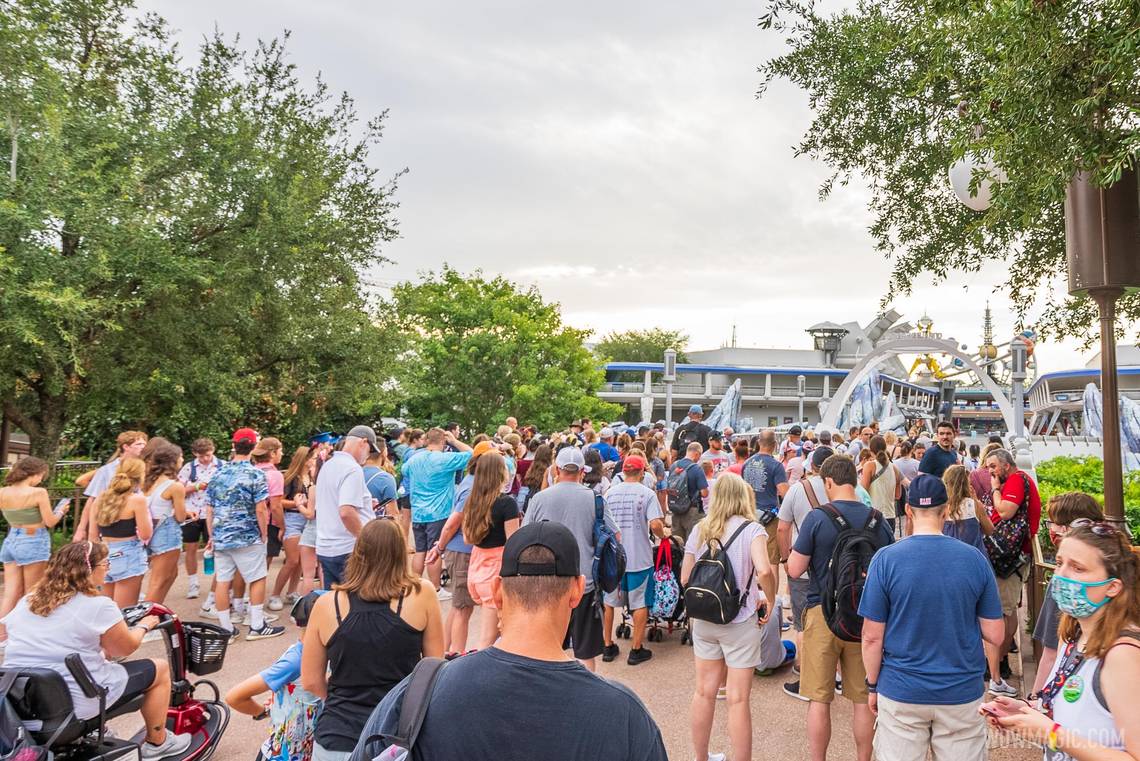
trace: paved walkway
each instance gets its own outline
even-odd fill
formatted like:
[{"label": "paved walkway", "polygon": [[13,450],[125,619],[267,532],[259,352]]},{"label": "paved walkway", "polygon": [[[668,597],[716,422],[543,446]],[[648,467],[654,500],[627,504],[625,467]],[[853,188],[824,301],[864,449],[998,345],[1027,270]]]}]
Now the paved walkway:
[{"label": "paved walkway", "polygon": [[[633,668],[624,663],[629,641],[618,640],[623,656],[609,665],[599,661],[600,674],[628,685],[642,698],[662,731],[669,757],[678,761],[693,758],[689,742],[688,711],[694,677],[693,649],[680,644],[680,632],[675,632],[662,642],[647,645],[654,651],[654,659]],[[807,703],[790,698],[782,692],[782,684],[793,679],[788,667],[767,678],[755,677],[752,698],[754,757],[792,761],[809,760],[805,730]],[[284,637],[252,642],[240,641],[229,646],[224,670],[210,677],[224,691],[269,664],[295,640],[298,632],[284,610],[278,623],[287,625]],[[221,761],[252,761],[266,735],[267,725],[235,713],[215,757]],[[855,753],[850,731],[851,704],[838,696],[833,707],[834,732],[829,757],[832,761],[854,761]],[[1001,747],[1004,738],[991,737],[991,759],[998,761],[1036,761],[1042,753],[1037,749]],[[188,620],[201,619],[197,601],[185,600],[185,578],[179,577],[168,600],[179,615]],[[726,710],[723,703],[718,705],[713,734],[713,752],[727,751]],[[115,729],[125,736],[142,726],[136,717],[123,717],[114,722]],[[145,644],[140,652],[152,657],[162,656],[161,643]],[[478,632],[478,610],[472,620],[471,633]]]}]

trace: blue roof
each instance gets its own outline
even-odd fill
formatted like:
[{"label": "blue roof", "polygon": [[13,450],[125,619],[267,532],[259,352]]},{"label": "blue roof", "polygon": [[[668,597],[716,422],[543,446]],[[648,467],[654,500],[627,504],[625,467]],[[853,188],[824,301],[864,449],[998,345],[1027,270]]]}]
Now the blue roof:
[{"label": "blue roof", "polygon": [[[849,374],[848,370],[828,368],[762,367],[747,367],[712,365],[678,364],[676,370],[678,374],[693,373],[712,373],[732,375],[786,375],[823,376],[843,378]],[[606,372],[641,371],[663,372],[663,362],[610,362],[603,367]],[[883,374],[882,377],[894,383],[925,392],[935,394],[939,393],[938,389],[919,385]]]},{"label": "blue roof", "polygon": [[[1026,392],[1027,397],[1042,381],[1066,378],[1084,377],[1091,378],[1099,378],[1101,373],[1100,368],[1084,368],[1079,369],[1054,372],[1039,376]],[[1126,366],[1117,368],[1117,375],[1127,376],[1130,375],[1140,375],[1140,366]]]}]

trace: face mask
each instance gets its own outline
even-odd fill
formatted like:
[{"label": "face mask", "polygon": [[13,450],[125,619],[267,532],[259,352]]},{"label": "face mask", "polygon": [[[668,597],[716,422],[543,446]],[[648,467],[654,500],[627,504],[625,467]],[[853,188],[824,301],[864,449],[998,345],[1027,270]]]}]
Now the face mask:
[{"label": "face mask", "polygon": [[1109,596],[1099,603],[1092,602],[1088,596],[1088,589],[1107,585],[1117,579],[1111,578],[1098,582],[1084,582],[1060,576],[1054,574],[1050,586],[1050,593],[1061,611],[1076,618],[1081,619],[1089,617],[1111,600]]}]

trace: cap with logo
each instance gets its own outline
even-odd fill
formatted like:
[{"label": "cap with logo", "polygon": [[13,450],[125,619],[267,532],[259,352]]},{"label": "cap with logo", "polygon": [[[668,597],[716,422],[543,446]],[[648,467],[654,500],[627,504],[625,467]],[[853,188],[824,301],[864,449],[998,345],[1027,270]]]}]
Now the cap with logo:
[{"label": "cap with logo", "polygon": [[591,468],[585,464],[584,456],[581,450],[572,446],[567,446],[559,450],[556,456],[555,463],[558,469],[570,472],[580,472],[578,471],[590,472]]},{"label": "cap with logo", "polygon": [[350,437],[360,438],[366,440],[369,444],[371,451],[377,454],[381,451],[378,445],[375,432],[371,427],[363,425],[356,425],[345,434]]},{"label": "cap with logo", "polygon": [[251,428],[245,427],[236,430],[232,437],[232,443],[236,444],[244,442],[256,443],[258,439],[258,433]]},{"label": "cap with logo", "polygon": [[920,474],[911,481],[907,497],[907,502],[910,506],[918,508],[931,508],[943,505],[948,502],[948,495],[942,479],[930,474]]},{"label": "cap with logo", "polygon": [[[499,577],[537,576],[576,577],[580,575],[580,557],[578,543],[571,531],[562,524],[551,521],[541,521],[521,527],[509,537],[503,550]],[[519,559],[525,550],[534,546],[546,547],[553,555],[553,562],[543,563],[522,563]]]}]

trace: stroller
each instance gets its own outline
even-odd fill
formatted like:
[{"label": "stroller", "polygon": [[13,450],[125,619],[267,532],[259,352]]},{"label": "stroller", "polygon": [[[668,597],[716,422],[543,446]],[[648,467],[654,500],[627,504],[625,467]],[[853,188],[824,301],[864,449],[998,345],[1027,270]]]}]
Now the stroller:
[{"label": "stroller", "polygon": [[[649,616],[646,633],[646,641],[655,643],[664,641],[665,637],[676,629],[682,629],[681,644],[689,644],[689,637],[685,615],[683,595],[680,595],[672,612],[667,616]],[[673,536],[661,541],[656,548],[656,561],[654,567],[655,572],[664,567],[668,567],[679,588],[684,549],[684,543],[677,537]],[[615,631],[615,637],[628,640],[632,635],[631,611],[627,607],[622,612],[622,619]]]}]

